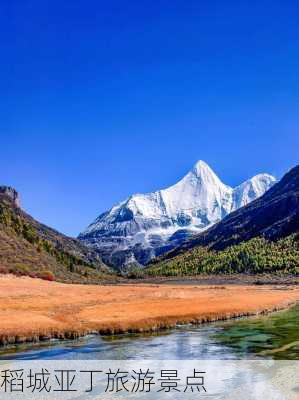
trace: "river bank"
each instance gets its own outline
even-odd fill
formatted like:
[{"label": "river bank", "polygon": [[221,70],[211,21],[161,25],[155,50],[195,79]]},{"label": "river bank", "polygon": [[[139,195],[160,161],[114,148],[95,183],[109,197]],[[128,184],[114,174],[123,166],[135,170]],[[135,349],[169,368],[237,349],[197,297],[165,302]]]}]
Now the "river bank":
[{"label": "river bank", "polygon": [[299,286],[273,285],[252,286],[236,285],[215,286],[205,285],[137,284],[119,286],[115,285],[70,285],[33,279],[25,277],[0,276],[0,299],[1,303],[0,318],[0,345],[47,340],[51,338],[66,339],[74,338],[91,333],[108,334],[154,331],[161,329],[170,328],[183,323],[201,323],[259,314],[286,308],[299,300]]}]

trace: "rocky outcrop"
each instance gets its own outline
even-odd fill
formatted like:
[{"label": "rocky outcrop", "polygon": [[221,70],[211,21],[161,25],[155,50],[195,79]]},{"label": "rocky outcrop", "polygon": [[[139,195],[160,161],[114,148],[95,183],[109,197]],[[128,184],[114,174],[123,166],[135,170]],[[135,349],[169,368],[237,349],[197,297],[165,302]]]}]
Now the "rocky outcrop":
[{"label": "rocky outcrop", "polygon": [[20,208],[20,197],[18,192],[13,188],[9,186],[0,186],[0,196],[7,196],[12,202],[15,207]]}]

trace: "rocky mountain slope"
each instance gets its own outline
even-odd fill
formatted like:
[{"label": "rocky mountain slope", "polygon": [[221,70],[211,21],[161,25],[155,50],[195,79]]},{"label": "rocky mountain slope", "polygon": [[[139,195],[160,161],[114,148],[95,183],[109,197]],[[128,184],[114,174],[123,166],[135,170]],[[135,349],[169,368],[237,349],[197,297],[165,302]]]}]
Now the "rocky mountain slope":
[{"label": "rocky mountain slope", "polygon": [[189,240],[185,241],[182,245],[163,256],[154,260],[147,272],[151,275],[191,275],[203,273],[232,273],[236,272],[257,273],[273,273],[277,271],[299,275],[299,166],[296,166],[286,174],[283,178],[261,197],[242,208],[234,212],[206,231]]},{"label": "rocky mountain slope", "polygon": [[75,239],[66,236],[49,227],[38,222],[20,208],[20,201],[18,193],[12,187],[0,186],[0,273],[6,273],[10,272],[19,275],[27,275],[41,277],[51,280],[53,279],[63,281],[81,282],[101,279],[109,270],[101,260],[98,254]]},{"label": "rocky mountain slope", "polygon": [[216,250],[220,250],[232,245],[242,242],[247,241],[252,238],[259,236],[272,240],[276,240],[298,232],[299,230],[299,166],[296,166],[286,173],[282,179],[271,188],[262,196],[244,207],[232,213],[206,231],[186,241],[178,248],[169,253],[171,255],[196,246],[207,246]]},{"label": "rocky mountain slope", "polygon": [[106,263],[119,267],[128,264],[136,263],[144,265],[154,257],[162,254],[177,246],[188,237],[203,230],[216,223],[230,213],[264,194],[275,182],[275,178],[268,174],[260,174],[243,183],[235,188],[231,188],[223,183],[205,162],[199,161],[186,176],[177,183],[169,188],[146,194],[136,194],[113,207],[108,211],[102,214],[78,237],[81,242],[98,252]]}]

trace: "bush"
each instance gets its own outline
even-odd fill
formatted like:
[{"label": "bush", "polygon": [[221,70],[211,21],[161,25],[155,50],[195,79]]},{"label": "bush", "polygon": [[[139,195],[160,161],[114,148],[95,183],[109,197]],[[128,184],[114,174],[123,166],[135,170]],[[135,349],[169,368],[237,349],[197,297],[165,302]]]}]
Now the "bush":
[{"label": "bush", "polygon": [[144,272],[141,270],[134,269],[130,271],[125,275],[125,276],[130,279],[140,279],[144,278]]},{"label": "bush", "polygon": [[29,267],[26,265],[22,264],[18,264],[16,265],[10,269],[10,272],[18,276],[25,276],[29,275],[30,271]]},{"label": "bush", "polygon": [[55,277],[53,273],[51,272],[53,271],[41,271],[36,274],[36,277],[44,280],[50,281],[54,281],[55,279]]},{"label": "bush", "polygon": [[0,274],[8,274],[9,272],[8,268],[3,266],[0,266]]}]

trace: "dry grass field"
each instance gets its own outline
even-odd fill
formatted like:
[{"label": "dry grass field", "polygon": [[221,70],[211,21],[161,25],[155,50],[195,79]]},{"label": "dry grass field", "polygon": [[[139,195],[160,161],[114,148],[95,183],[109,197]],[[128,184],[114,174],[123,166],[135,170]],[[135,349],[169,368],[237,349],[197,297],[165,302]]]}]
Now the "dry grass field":
[{"label": "dry grass field", "polygon": [[105,286],[65,284],[26,277],[17,277],[10,275],[0,275],[0,343],[3,344],[42,340],[51,337],[62,338],[72,338],[92,332],[103,334],[150,331],[174,326],[178,323],[199,323],[271,311],[286,307],[299,300],[299,286],[267,285],[260,286],[248,285],[227,285],[223,286],[199,285],[165,285],[161,284],[109,285]]}]

